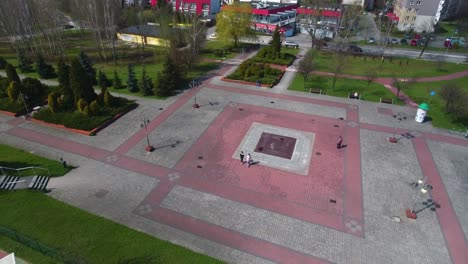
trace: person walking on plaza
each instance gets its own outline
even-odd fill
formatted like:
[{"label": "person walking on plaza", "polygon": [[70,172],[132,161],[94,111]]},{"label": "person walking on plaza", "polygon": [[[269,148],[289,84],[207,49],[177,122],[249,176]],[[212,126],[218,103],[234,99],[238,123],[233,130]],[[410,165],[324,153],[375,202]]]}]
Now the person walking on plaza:
[{"label": "person walking on plaza", "polygon": [[249,168],[251,164],[251,157],[250,153],[248,153],[246,158],[246,162],[248,165]]},{"label": "person walking on plaza", "polygon": [[243,165],[244,161],[244,152],[242,151],[240,151],[240,161]]},{"label": "person walking on plaza", "polygon": [[342,140],[343,140],[341,136],[340,135],[337,143],[337,149],[340,149],[342,146]]}]

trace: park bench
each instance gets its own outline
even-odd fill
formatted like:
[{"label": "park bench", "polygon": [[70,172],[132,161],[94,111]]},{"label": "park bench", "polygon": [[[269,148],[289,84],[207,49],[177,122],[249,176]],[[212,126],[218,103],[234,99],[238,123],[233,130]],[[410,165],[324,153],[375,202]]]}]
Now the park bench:
[{"label": "park bench", "polygon": [[356,96],[355,97],[354,93],[349,93],[348,96],[348,98],[353,99],[359,99],[357,100],[361,99],[361,96],[359,94]]},{"label": "park bench", "polygon": [[318,88],[312,89],[314,88],[310,88],[309,94],[310,93],[322,94],[322,90]]},{"label": "park bench", "polygon": [[394,104],[393,103],[393,99],[385,98],[380,98],[380,103]]}]

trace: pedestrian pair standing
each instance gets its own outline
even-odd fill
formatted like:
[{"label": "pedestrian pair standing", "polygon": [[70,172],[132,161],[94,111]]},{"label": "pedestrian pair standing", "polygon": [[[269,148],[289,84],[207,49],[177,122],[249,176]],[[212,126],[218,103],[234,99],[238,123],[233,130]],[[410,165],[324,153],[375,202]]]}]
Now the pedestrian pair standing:
[{"label": "pedestrian pair standing", "polygon": [[252,161],[250,153],[248,153],[246,157],[245,157],[244,153],[242,150],[240,153],[240,160],[243,165],[244,163],[244,156],[245,158],[245,164],[246,162],[248,165],[249,168],[252,163]]}]

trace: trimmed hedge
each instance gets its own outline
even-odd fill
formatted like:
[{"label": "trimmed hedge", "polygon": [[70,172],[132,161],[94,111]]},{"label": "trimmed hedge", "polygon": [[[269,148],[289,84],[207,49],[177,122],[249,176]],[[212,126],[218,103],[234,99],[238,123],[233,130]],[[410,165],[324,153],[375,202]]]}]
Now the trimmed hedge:
[{"label": "trimmed hedge", "polygon": [[255,82],[259,81],[263,84],[269,84],[271,85],[277,83],[279,75],[281,77],[282,71],[271,67],[267,64],[263,63],[259,63],[250,59],[243,62],[234,73],[231,74],[226,78],[236,80],[241,80],[249,82]]},{"label": "trimmed hedge", "polygon": [[62,112],[54,113],[48,108],[41,110],[34,115],[34,118],[40,120],[50,123],[59,124],[66,126],[65,127],[83,130],[90,131],[104,123],[108,120],[112,118],[116,115],[120,113],[125,112],[130,108],[134,109],[137,105],[136,103],[120,97],[115,97],[116,103],[115,103],[118,107],[111,108],[109,107],[101,106],[97,115],[91,116],[87,116],[82,114],[78,111],[68,112]]},{"label": "trimmed hedge", "polygon": [[293,55],[289,53],[281,53],[281,56],[278,58],[273,58],[271,57],[271,53],[269,49],[271,47],[267,46],[260,49],[256,56],[250,59],[254,60],[253,61],[271,64],[285,65],[287,66],[291,65],[294,61],[296,57]]}]

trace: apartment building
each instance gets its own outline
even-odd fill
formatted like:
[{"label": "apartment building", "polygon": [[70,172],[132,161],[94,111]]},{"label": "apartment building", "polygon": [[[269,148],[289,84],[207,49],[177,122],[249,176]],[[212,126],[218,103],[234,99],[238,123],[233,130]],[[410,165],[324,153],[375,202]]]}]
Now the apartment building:
[{"label": "apartment building", "polygon": [[399,31],[408,31],[412,30],[415,32],[424,32],[422,31],[431,32],[434,30],[434,25],[439,21],[441,13],[444,7],[445,0],[395,0],[394,13],[399,19],[397,26]]}]

